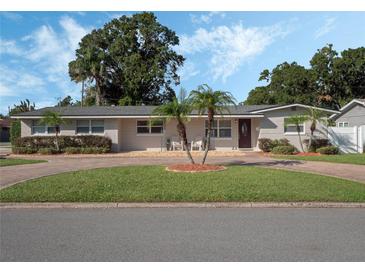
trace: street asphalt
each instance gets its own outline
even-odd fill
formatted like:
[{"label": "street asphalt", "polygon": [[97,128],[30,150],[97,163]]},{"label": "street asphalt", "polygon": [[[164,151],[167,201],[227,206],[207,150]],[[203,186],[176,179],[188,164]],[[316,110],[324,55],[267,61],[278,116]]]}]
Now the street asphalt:
[{"label": "street asphalt", "polygon": [[149,208],[130,209],[111,208],[107,209],[0,209],[0,261],[365,261],[365,209],[322,209],[212,208]]}]

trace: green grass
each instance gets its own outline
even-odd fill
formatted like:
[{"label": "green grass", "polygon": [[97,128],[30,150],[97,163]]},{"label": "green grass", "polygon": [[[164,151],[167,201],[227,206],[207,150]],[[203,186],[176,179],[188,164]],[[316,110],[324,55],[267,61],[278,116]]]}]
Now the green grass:
[{"label": "green grass", "polygon": [[16,165],[31,164],[37,163],[46,162],[45,160],[30,160],[26,159],[10,158],[6,158],[4,159],[0,159],[0,167]]},{"label": "green grass", "polygon": [[311,174],[255,167],[241,166],[231,166],[225,171],[195,174],[187,173],[175,173],[166,171],[163,166],[135,166],[131,167],[119,167],[70,172],[36,179],[0,190],[0,201],[5,202],[166,202],[170,201],[181,202],[187,201],[194,202],[234,201],[247,202],[265,202],[274,201],[278,202],[301,201],[365,202],[365,184],[358,183],[341,179]]},{"label": "green grass", "polygon": [[271,156],[275,158],[288,159],[295,160],[316,161],[332,162],[337,163],[345,163],[350,164],[365,165],[365,154],[343,154],[339,155],[329,155],[309,156],[297,156],[293,155],[281,156]]}]

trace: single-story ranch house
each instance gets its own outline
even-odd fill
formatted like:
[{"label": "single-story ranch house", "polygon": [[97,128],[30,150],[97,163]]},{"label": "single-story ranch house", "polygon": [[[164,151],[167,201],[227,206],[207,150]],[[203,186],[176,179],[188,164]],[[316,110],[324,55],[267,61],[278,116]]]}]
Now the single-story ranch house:
[{"label": "single-story ranch house", "polygon": [[[93,106],[91,107],[48,107],[11,116],[21,120],[21,136],[46,135],[54,135],[55,128],[39,124],[39,120],[46,110],[57,112],[68,122],[60,126],[60,135],[74,135],[91,134],[107,136],[112,140],[112,148],[113,152],[122,151],[145,150],[165,150],[171,141],[179,141],[176,129],[176,123],[173,119],[169,121],[160,120],[153,114],[154,106]],[[288,105],[269,105],[231,106],[230,111],[220,115],[216,115],[213,129],[211,149],[222,150],[258,150],[258,138],[264,138],[277,139],[286,138],[299,149],[299,142],[296,127],[292,125],[284,125],[285,119],[293,115],[304,114],[310,106],[299,104],[292,104]],[[187,136],[189,142],[203,140],[207,124],[207,116],[192,112],[190,116],[190,120],[187,124]],[[302,139],[308,138],[310,133],[309,124],[305,123],[300,126]],[[316,136],[326,136],[325,128],[320,126],[315,132]],[[327,109],[320,109],[330,116],[340,112]]]}]

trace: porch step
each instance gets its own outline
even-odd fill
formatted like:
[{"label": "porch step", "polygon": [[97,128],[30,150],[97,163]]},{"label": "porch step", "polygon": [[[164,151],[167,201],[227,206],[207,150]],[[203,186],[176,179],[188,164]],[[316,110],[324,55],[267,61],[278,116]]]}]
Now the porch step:
[{"label": "porch step", "polygon": [[254,151],[254,148],[239,148],[239,151]]}]

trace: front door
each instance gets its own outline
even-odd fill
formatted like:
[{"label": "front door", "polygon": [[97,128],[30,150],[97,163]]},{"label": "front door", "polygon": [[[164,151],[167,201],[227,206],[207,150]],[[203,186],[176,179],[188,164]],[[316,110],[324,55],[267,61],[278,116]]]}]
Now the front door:
[{"label": "front door", "polygon": [[239,134],[239,148],[251,148],[251,120],[249,119],[239,119],[239,126],[238,130]]}]

